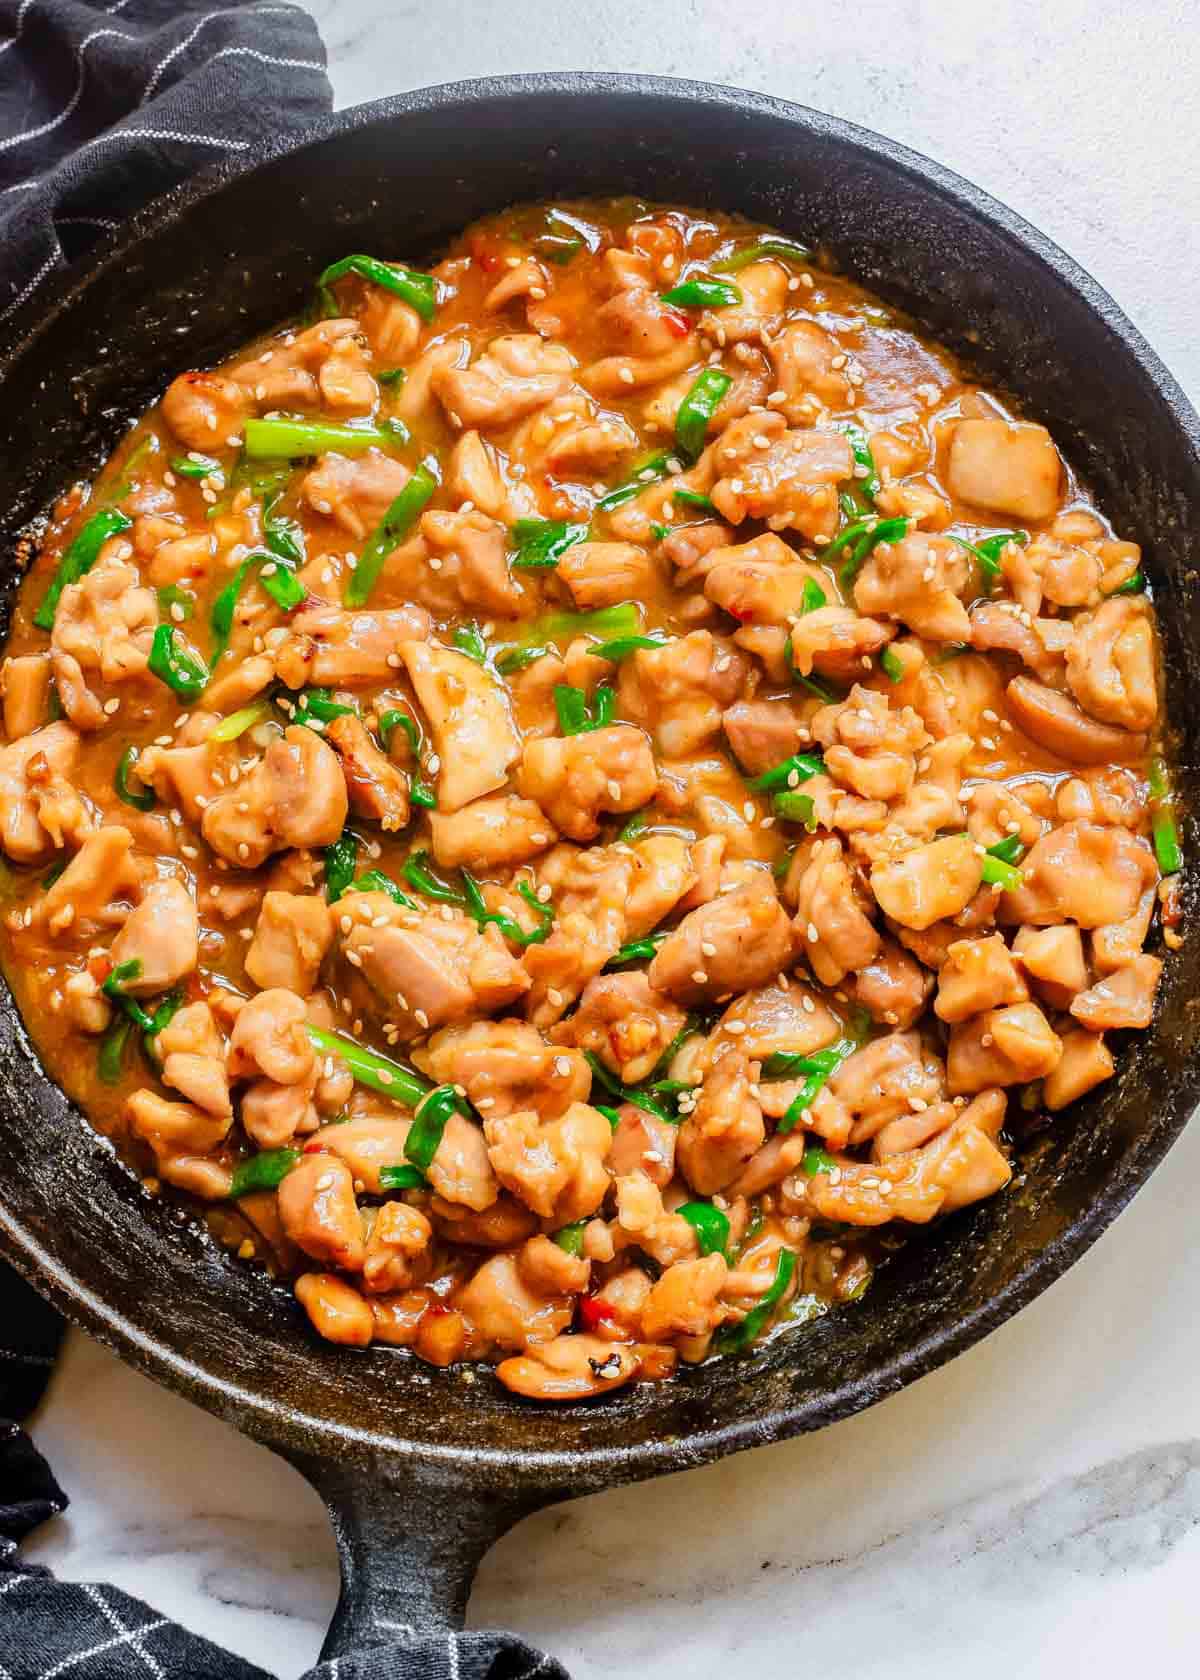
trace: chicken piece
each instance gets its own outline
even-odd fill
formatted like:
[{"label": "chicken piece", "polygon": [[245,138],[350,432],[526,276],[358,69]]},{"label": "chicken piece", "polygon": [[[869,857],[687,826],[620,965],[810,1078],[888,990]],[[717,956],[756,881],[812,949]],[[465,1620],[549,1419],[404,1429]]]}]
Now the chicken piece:
[{"label": "chicken piece", "polygon": [[356,311],[361,329],[380,367],[391,368],[406,364],[416,351],[423,326],[419,313],[400,298],[380,287],[364,282]]},{"label": "chicken piece", "polygon": [[[793,670],[807,677],[815,671],[839,683],[852,684],[863,674],[864,662],[870,666],[874,658],[889,642],[895,633],[892,626],[858,614],[851,607],[829,606],[806,613],[792,625],[790,632],[790,662]],[[737,640],[746,645],[748,632],[739,632]],[[781,664],[785,676],[788,660],[786,650]]]},{"label": "chicken piece", "polygon": [[362,1271],[365,1255],[365,1246],[350,1171],[342,1161],[324,1153],[304,1157],[281,1181],[278,1191],[279,1216],[287,1236],[305,1253],[318,1261],[352,1271]]},{"label": "chicken piece", "polygon": [[315,1067],[316,1055],[306,1030],[307,1006],[302,998],[281,987],[258,992],[241,1007],[233,1024],[228,1062],[230,1077],[235,1080],[262,1075],[277,1084],[290,1085],[307,1082]]},{"label": "chicken piece", "polygon": [[814,584],[826,595],[831,585],[824,570],[804,560],[776,534],[769,532],[744,543],[713,549],[705,557],[704,592],[707,598],[740,621],[787,625],[806,611],[807,598]]},{"label": "chicken piece", "polygon": [[680,312],[662,303],[657,291],[648,284],[646,275],[629,271],[622,275],[614,294],[596,313],[594,323],[615,353],[589,365],[582,375],[583,382],[596,396],[627,399],[633,391],[662,384],[691,366],[696,359],[697,341]]},{"label": "chicken piece", "polygon": [[337,917],[343,954],[379,996],[389,1020],[396,1022],[408,1038],[480,1011],[489,1012],[513,1002],[529,989],[529,976],[519,960],[511,955],[499,929],[492,923],[480,930],[473,919],[456,911],[414,910],[396,904],[383,892],[355,892],[339,902]]},{"label": "chicken piece", "polygon": [[930,743],[924,727],[913,708],[891,709],[887,695],[855,685],[846,701],[820,708],[810,721],[814,739],[823,746],[826,771],[834,780],[865,799],[888,801],[904,795],[915,781],[915,755]]},{"label": "chicken piece", "polygon": [[232,1118],[204,1112],[191,1104],[170,1102],[149,1089],[140,1089],[128,1099],[125,1112],[131,1133],[149,1146],[155,1157],[157,1173],[168,1182],[204,1200],[224,1200],[229,1194],[232,1173],[225,1163],[209,1157],[226,1139]]},{"label": "chicken piece", "polygon": [[[772,531],[793,527],[812,540],[836,530],[836,485],[852,476],[853,460],[847,440],[841,433],[822,431],[788,431],[782,415],[753,413],[731,423],[713,448],[717,479],[710,496],[721,516],[735,526],[747,518],[764,519]],[[766,438],[766,448],[757,440]]]},{"label": "chicken piece", "polygon": [[113,1009],[89,970],[85,969],[69,975],[63,984],[64,1012],[67,1022],[79,1032],[96,1035],[106,1032],[112,1021]]},{"label": "chicken piece", "polygon": [[496,1022],[475,1021],[463,1026],[450,1026],[434,1034],[425,1048],[413,1054],[415,1063],[436,1083],[460,1086],[481,1114],[494,1118],[533,1108],[543,1120],[558,1118],[572,1103],[586,1099],[591,1086],[591,1072],[581,1055],[549,1046],[534,1026],[516,1019]]},{"label": "chicken piece", "polygon": [[1110,974],[1132,962],[1139,956],[1148,934],[1157,895],[1154,887],[1148,886],[1142,894],[1134,914],[1124,921],[1094,930],[1091,939],[1091,952],[1093,967],[1098,975]]},{"label": "chicken piece", "polygon": [[792,962],[795,948],[791,924],[768,876],[763,875],[689,913],[661,945],[649,969],[650,984],[685,1005],[699,1004],[728,992],[746,990],[765,985]]},{"label": "chicken piece", "polygon": [[971,622],[960,596],[968,584],[970,565],[965,551],[949,539],[915,531],[893,543],[879,542],[867,558],[853,585],[853,599],[860,612],[876,617],[897,619],[920,636],[939,643],[963,643],[971,638]]},{"label": "chicken piece", "polygon": [[255,411],[252,393],[234,380],[215,373],[191,371],[179,375],[168,387],[162,399],[161,410],[165,423],[187,449],[206,452],[227,447],[230,439],[238,440],[246,421]]},{"label": "chicken piece", "polygon": [[1113,1056],[1098,1033],[1085,1030],[1073,1030],[1065,1033],[1062,1040],[1062,1055],[1057,1065],[1045,1078],[1042,1089],[1042,1101],[1049,1112],[1057,1112],[1113,1076],[1115,1069]]},{"label": "chicken piece", "polygon": [[924,1047],[918,1032],[893,1032],[869,1041],[842,1062],[828,1081],[828,1092],[850,1115],[852,1124],[847,1141],[856,1146],[871,1139],[883,1126],[915,1109],[931,1106],[945,1098],[944,1070],[940,1058]]},{"label": "chicken piece", "polygon": [[1107,600],[1094,612],[1074,621],[1075,636],[1066,656],[1067,681],[1074,697],[1089,715],[1107,724],[1135,732],[1147,732],[1153,725],[1158,713],[1156,649],[1151,609],[1142,597],[1123,597]]},{"label": "chicken piece", "polygon": [[967,799],[969,808],[968,825],[973,840],[987,848],[1013,835],[1026,847],[1032,846],[1043,834],[1045,826],[1042,820],[1022,799],[1019,791],[1006,784],[980,783],[972,789]]},{"label": "chicken piece", "polygon": [[289,688],[300,689],[308,685],[357,688],[395,681],[400,648],[406,643],[428,637],[430,618],[425,608],[410,605],[387,610],[345,612],[335,607],[306,607],[292,617],[287,635],[277,649],[275,663],[278,676]]},{"label": "chicken piece", "polygon": [[451,499],[459,504],[468,501],[490,518],[511,522],[515,511],[510,500],[510,486],[501,467],[501,460],[494,446],[480,437],[478,432],[471,430],[460,434],[451,452],[446,475],[446,486]]},{"label": "chicken piece", "polygon": [[756,776],[781,763],[808,745],[811,740],[811,732],[807,721],[808,703],[787,695],[769,698],[739,701],[725,709],[722,721],[726,739],[744,771],[751,776]]},{"label": "chicken piece", "polygon": [[970,642],[981,653],[998,652],[1012,654],[1024,662],[1045,684],[1061,683],[1064,668],[1062,641],[1074,635],[1071,625],[1062,620],[1031,618],[1016,611],[1011,601],[983,601],[975,604],[970,613]]},{"label": "chicken piece", "polygon": [[379,824],[385,832],[398,832],[406,828],[409,818],[409,792],[407,778],[378,748],[357,716],[346,714],[334,718],[327,726],[324,738],[337,754],[345,781],[349,805],[358,815]]},{"label": "chicken piece", "polygon": [[577,607],[588,610],[614,605],[626,601],[645,601],[651,599],[662,585],[653,557],[643,548],[633,543],[585,541],[573,546],[564,554],[556,569],[557,578],[566,584]]},{"label": "chicken piece", "polygon": [[126,912],[116,907],[123,901],[135,898],[143,877],[133,854],[133,835],[123,825],[105,825],[90,834],[62,873],[43,894],[35,909],[35,918],[44,924],[51,937],[71,931],[77,936],[91,926],[100,927],[113,920],[123,920]]},{"label": "chicken piece", "polygon": [[440,764],[438,783],[438,808],[451,813],[504,785],[511,765],[521,756],[521,740],[510,713],[507,690],[492,674],[462,653],[434,644],[414,641],[400,643],[398,650],[430,726]]},{"label": "chicken piece", "polygon": [[493,1349],[518,1352],[553,1340],[570,1325],[574,1305],[563,1291],[546,1291],[531,1285],[513,1254],[500,1254],[487,1259],[455,1297],[455,1305],[471,1325],[477,1337]]},{"label": "chicken piece", "polygon": [[350,413],[369,414],[378,401],[378,388],[370,373],[359,321],[349,316],[324,319],[299,332],[293,331],[275,339],[267,351],[231,368],[230,377],[252,394],[259,410],[321,406]]},{"label": "chicken piece", "polygon": [[314,990],[318,972],[333,940],[333,924],[330,910],[324,899],[315,895],[270,891],[263,898],[254,937],[245,955],[246,973],[256,986],[263,989],[281,988],[303,996]]},{"label": "chicken piece", "polygon": [[424,1282],[432,1270],[432,1257],[429,1251],[433,1235],[432,1225],[420,1210],[397,1201],[390,1201],[380,1208],[367,1239],[362,1274],[363,1288],[374,1294],[398,1292]]},{"label": "chicken piece", "polygon": [[313,1099],[320,1076],[320,1067],[314,1062],[306,1078],[300,1083],[280,1084],[268,1078],[254,1080],[242,1094],[240,1109],[242,1126],[248,1136],[260,1149],[271,1150],[291,1144],[297,1134],[312,1132],[319,1124],[319,1116]]},{"label": "chicken piece", "polygon": [[1097,981],[1093,986],[1077,995],[1070,1006],[1070,1014],[1084,1026],[1096,1032],[1120,1028],[1147,1028],[1151,1022],[1155,995],[1162,967],[1161,959],[1149,954],[1142,954],[1123,967]]},{"label": "chicken piece", "polygon": [[518,779],[520,793],[541,806],[557,829],[574,840],[587,841],[598,835],[602,813],[631,813],[652,799],[657,787],[657,773],[649,739],[639,727],[621,723],[571,736],[527,740]]},{"label": "chicken piece", "polygon": [[520,1110],[509,1115],[485,1118],[484,1125],[489,1160],[500,1182],[544,1219],[551,1220],[556,1226],[573,1222],[594,1213],[604,1199],[610,1181],[605,1162],[612,1146],[612,1130],[604,1116],[585,1102],[574,1102],[559,1119],[543,1120],[532,1110]]},{"label": "chicken piece", "polygon": [[968,834],[959,834],[919,846],[895,860],[876,863],[870,873],[870,884],[878,903],[888,917],[905,927],[922,931],[941,920],[957,916],[977,893],[982,879],[981,851]]},{"label": "chicken piece", "polygon": [[952,1095],[977,1093],[989,1087],[1022,1084],[1044,1077],[1056,1067],[1062,1052],[1062,1041],[1051,1028],[1040,1007],[1031,1002],[985,1011],[951,1028],[947,1062],[947,1085]]},{"label": "chicken piece", "polygon": [[771,341],[769,352],[775,375],[775,389],[784,393],[785,400],[777,406],[790,425],[812,424],[822,409],[842,410],[849,406],[852,389],[846,374],[847,358],[834,338],[814,321],[789,322]]},{"label": "chicken piece", "polygon": [[733,545],[735,534],[730,527],[715,519],[676,528],[662,539],[660,552],[676,571],[676,585],[681,589],[689,589],[704,579],[715,555]]},{"label": "chicken piece", "polygon": [[677,1163],[687,1183],[701,1196],[711,1195],[731,1185],[766,1139],[761,1104],[754,1092],[757,1067],[739,1048],[730,1048],[707,1074],[693,1107],[680,1126],[677,1142]]},{"label": "chicken piece", "polygon": [[357,542],[363,541],[376,527],[410,478],[411,470],[392,456],[373,448],[354,456],[334,453],[322,455],[301,482],[300,497],[316,512],[330,518]]},{"label": "chicken piece", "polygon": [[517,1265],[523,1281],[533,1290],[542,1294],[578,1294],[587,1288],[590,1278],[590,1263],[587,1258],[569,1254],[549,1237],[540,1234],[529,1239],[517,1255]]},{"label": "chicken piece", "polygon": [[873,1021],[905,1030],[911,1026],[923,1012],[934,985],[934,977],[908,954],[894,939],[883,938],[877,955],[868,963],[859,965],[847,989],[854,1002],[868,1011]]},{"label": "chicken piece", "polygon": [[375,1325],[372,1309],[355,1287],[333,1273],[310,1272],[299,1276],[294,1285],[294,1293],[313,1327],[322,1338],[339,1345],[363,1348],[369,1346],[375,1334]]},{"label": "chicken piece", "polygon": [[719,1298],[728,1270],[725,1259],[718,1253],[699,1259],[687,1260],[670,1267],[653,1286],[642,1314],[643,1334],[652,1342],[673,1335],[703,1337],[709,1335],[725,1317]]},{"label": "chicken piece", "polygon": [[639,1361],[633,1349],[589,1334],[567,1334],[534,1348],[524,1354],[506,1359],[497,1366],[496,1374],[501,1383],[511,1391],[531,1400],[574,1402],[610,1391],[630,1381],[637,1372]]},{"label": "chicken piece", "polygon": [[645,1174],[636,1169],[631,1175],[616,1181],[616,1220],[615,1235],[619,1245],[634,1244],[660,1266],[668,1267],[682,1260],[696,1258],[700,1251],[696,1230],[682,1215],[665,1211],[660,1188]]},{"label": "chicken piece", "polygon": [[1080,929],[1072,923],[1041,928],[1021,927],[1014,940],[1012,950],[1032,982],[1035,993],[1054,1009],[1068,1010],[1074,997],[1088,986],[1089,978]]},{"label": "chicken piece", "polygon": [[141,964],[138,973],[121,982],[124,990],[134,997],[150,996],[165,991],[197,966],[199,925],[196,904],[186,887],[176,879],[165,879],[152,882],[114,940],[109,953],[114,969],[133,960]]},{"label": "chicken piece", "polygon": [[528,862],[557,842],[558,834],[535,801],[511,795],[498,795],[477,800],[454,813],[430,812],[432,853],[439,864],[447,869],[467,865],[478,871],[514,866]]},{"label": "chicken piece", "polygon": [[772,329],[776,318],[786,310],[788,302],[788,274],[784,267],[772,260],[748,264],[737,274],[737,286],[742,295],[740,302],[706,310],[701,318],[700,327],[703,335],[715,339],[722,347],[759,340]]},{"label": "chicken piece", "polygon": [[305,726],[294,725],[270,742],[256,768],[210,801],[205,809],[201,826],[206,843],[223,859],[249,869],[259,867],[272,852],[287,848],[320,847],[332,844],[341,834],[348,812],[346,785],[338,759],[326,742]]},{"label": "chicken piece", "polygon": [[3,697],[3,717],[5,733],[11,743],[32,733],[46,721],[50,698],[51,666],[49,656],[41,653],[7,658],[0,667],[0,693]]},{"label": "chicken piece", "polygon": [[632,1103],[624,1103],[619,1108],[619,1118],[613,1131],[612,1144],[608,1165],[614,1177],[621,1179],[640,1172],[656,1187],[663,1189],[671,1182],[674,1172],[678,1128]]},{"label": "chicken piece", "polygon": [[1018,676],[1009,683],[1007,691],[1008,710],[1013,721],[1033,741],[1057,756],[1077,765],[1135,761],[1145,754],[1147,736],[1098,722],[1089,716],[1068,696],[1024,676]]},{"label": "chicken piece", "polygon": [[933,1007],[940,1020],[952,1023],[959,1022],[986,1010],[1029,1000],[1029,990],[1002,937],[997,933],[989,937],[958,941],[951,945],[938,976],[938,994]]},{"label": "chicken piece", "polygon": [[797,912],[795,926],[805,955],[817,979],[825,986],[838,986],[848,973],[864,968],[878,957],[881,946],[880,937],[868,916],[843,855],[841,842],[835,837],[815,841],[802,855],[806,860],[796,886]]},{"label": "chicken piece", "polygon": [[454,512],[435,510],[422,516],[419,532],[388,556],[378,587],[380,600],[419,601],[439,618],[457,617],[475,610],[508,618],[521,616],[528,597],[518,577],[510,572],[506,555],[507,533],[504,525],[480,511]]},{"label": "chicken piece", "polygon": [[571,386],[574,360],[564,346],[545,342],[536,334],[512,334],[493,339],[482,354],[467,368],[445,366],[435,369],[429,382],[454,426],[488,430],[509,426],[565,394]]},{"label": "chicken piece", "polygon": [[879,1162],[917,1149],[946,1130],[959,1117],[960,1109],[953,1101],[947,1100],[933,1103],[915,1112],[900,1115],[879,1129],[872,1140],[871,1160]]},{"label": "chicken piece", "polygon": [[1146,840],[1123,829],[1086,822],[1067,822],[1039,840],[1022,861],[1023,885],[1004,893],[999,909],[1002,921],[1026,924],[1041,927],[1071,920],[1083,928],[1097,928],[1126,920],[1136,912],[1143,892],[1158,879],[1154,856]]},{"label": "chicken piece", "polygon": [[685,1023],[686,1015],[668,996],[655,992],[643,970],[596,976],[585,988],[577,1011],[568,1020],[551,1030],[552,1040],[595,1053],[625,1084],[635,1084],[648,1077]]},{"label": "chicken piece", "polygon": [[533,982],[526,1009],[534,1024],[544,1029],[556,1022],[580,995],[589,980],[600,971],[626,939],[628,897],[638,864],[630,848],[594,847],[582,850],[563,844],[551,851],[541,865],[541,885],[550,887],[557,912],[548,940],[527,949],[523,960]]},{"label": "chicken piece", "polygon": [[708,630],[698,630],[669,642],[659,649],[640,649],[621,663],[617,700],[622,715],[652,732],[659,750],[668,758],[684,758],[720,732],[724,709],[741,694],[748,670],[745,660],[713,637]]},{"label": "chicken piece", "polygon": [[640,939],[657,927],[661,921],[681,903],[698,879],[692,859],[694,847],[680,836],[663,834],[649,836],[635,842],[631,848],[633,871],[624,907],[627,939]]},{"label": "chicken piece", "polygon": [[[841,1025],[817,989],[795,979],[784,986],[778,982],[745,992],[730,1004],[707,1041],[697,1072],[728,1053],[718,1047],[731,1043],[752,1061],[763,1062],[776,1051],[806,1055],[833,1042],[839,1035]],[[688,1051],[701,1042],[695,1038],[688,1043]],[[694,1077],[691,1071],[673,1076]]]},{"label": "chicken piece", "polygon": [[1010,422],[1001,418],[963,418],[954,425],[947,464],[947,488],[956,500],[1024,520],[1038,522],[1052,518],[1061,503],[1062,464],[1050,435],[1042,425]]},{"label": "chicken piece", "polygon": [[406,1118],[399,1118],[394,1108],[388,1113],[361,1115],[324,1127],[314,1136],[313,1143],[344,1161],[356,1183],[361,1183],[365,1193],[373,1195],[385,1194],[379,1177],[383,1168],[402,1164],[405,1159],[405,1146],[411,1122]]},{"label": "chicken piece", "polygon": [[106,720],[104,711],[87,684],[87,674],[94,673],[105,684],[121,683],[146,672],[158,611],[154,591],[142,587],[138,568],[120,557],[130,552],[130,544],[118,537],[106,545],[99,562],[78,581],[63,588],[55,615],[51,644],[51,657],[57,691],[68,719],[81,729],[98,729]]},{"label": "chicken piece", "polygon": [[228,1079],[222,1058],[188,1051],[175,1051],[163,1056],[161,1074],[164,1084],[178,1090],[186,1100],[205,1112],[225,1118],[232,1115]]}]

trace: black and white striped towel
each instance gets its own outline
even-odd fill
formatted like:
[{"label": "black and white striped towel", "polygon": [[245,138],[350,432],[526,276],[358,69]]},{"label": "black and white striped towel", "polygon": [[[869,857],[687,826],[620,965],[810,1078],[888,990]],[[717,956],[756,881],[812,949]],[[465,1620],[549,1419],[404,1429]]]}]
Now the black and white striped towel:
[{"label": "black and white striped towel", "polygon": [[[91,243],[153,198],[215,160],[231,157],[253,161],[268,142],[305,127],[332,107],[323,46],[312,20],[296,6],[266,0],[215,7],[190,0],[112,0],[98,7],[75,0],[0,0],[0,323],[14,312],[53,270],[83,254]],[[22,1561],[18,1548],[24,1536],[68,1503],[44,1460],[19,1425],[40,1398],[52,1369],[63,1327],[56,1314],[5,1267],[0,1266],[0,1680],[272,1680],[264,1671],[195,1635],[110,1585],[64,1583]],[[413,1638],[318,1665],[304,1680],[565,1680],[562,1666],[508,1634],[475,1633]]]}]

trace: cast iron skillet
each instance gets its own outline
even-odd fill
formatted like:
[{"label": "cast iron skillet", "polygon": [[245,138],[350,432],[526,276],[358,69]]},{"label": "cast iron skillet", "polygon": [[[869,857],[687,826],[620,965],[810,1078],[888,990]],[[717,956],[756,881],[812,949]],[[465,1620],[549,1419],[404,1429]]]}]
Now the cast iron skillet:
[{"label": "cast iron skillet", "polygon": [[[1180,790],[1190,802],[1197,788],[1200,640],[1189,540],[1200,498],[1200,425],[1172,378],[1098,285],[1030,226],[934,163],[827,116],[744,92],[648,78],[558,75],[473,82],[403,96],[336,116],[299,149],[179,192],[8,321],[0,348],[0,511],[11,586],[17,536],[182,369],[216,359],[302,304],[323,264],[354,249],[420,259],[477,215],[517,200],[616,192],[733,210],[828,246],[847,269],[968,353],[1048,425],[1122,531],[1142,541],[1160,602]],[[434,1370],[390,1349],[351,1354],[314,1340],[287,1293],[224,1258],[186,1216],[146,1196],[36,1064],[7,992],[0,1000],[0,1249],[67,1315],[138,1366],[291,1458],[329,1501],[341,1554],[344,1589],[325,1655],[384,1638],[398,1624],[459,1625],[473,1571],[487,1545],[522,1515],[547,1502],[687,1466],[824,1425],[869,1405],[965,1349],[1039,1293],[1093,1242],[1160,1161],[1200,1095],[1195,1007],[1200,948],[1194,940],[1169,960],[1155,1025],[1122,1053],[1119,1077],[1056,1122],[1008,1193],[953,1218],[904,1249],[861,1302],[746,1358],[685,1370],[674,1383],[626,1390],[596,1403],[560,1409],[522,1404],[487,1376]]]}]

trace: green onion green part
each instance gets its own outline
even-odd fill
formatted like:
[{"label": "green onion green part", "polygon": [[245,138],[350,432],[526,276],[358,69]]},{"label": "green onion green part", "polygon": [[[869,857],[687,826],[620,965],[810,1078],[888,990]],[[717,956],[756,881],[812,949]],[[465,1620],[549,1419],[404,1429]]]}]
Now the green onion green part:
[{"label": "green onion green part", "polygon": [[132,520],[114,507],[100,510],[89,519],[62,554],[54,578],[33,617],[35,626],[48,631],[52,629],[59,599],[64,588],[77,582],[93,568],[104,545],[111,537],[131,528]]},{"label": "green onion green part", "polygon": [[461,1100],[453,1085],[441,1085],[430,1091],[419,1103],[405,1143],[405,1155],[410,1162],[424,1173],[428,1172],[442,1140],[445,1126],[451,1114],[461,1110]]},{"label": "green onion green part", "polygon": [[234,1170],[229,1194],[231,1199],[237,1199],[251,1192],[276,1189],[287,1175],[300,1161],[302,1152],[293,1148],[281,1148],[261,1152],[241,1162]]},{"label": "green onion green part", "polygon": [[202,694],[210,679],[210,670],[198,652],[182,638],[174,625],[160,623],[155,630],[148,663],[149,671],[185,701],[194,701]]},{"label": "green onion green part", "polygon": [[662,302],[668,305],[692,309],[718,309],[743,303],[743,294],[739,287],[728,282],[689,278],[662,294]]},{"label": "green onion green part", "polygon": [[309,1025],[305,1026],[309,1037],[317,1051],[342,1057],[356,1081],[407,1108],[414,1108],[431,1088],[430,1083],[414,1071],[345,1035]]},{"label": "green onion green part", "polygon": [[701,372],[685,396],[676,414],[675,433],[678,449],[687,461],[694,461],[703,450],[708,426],[721,402],[733,384],[732,377],[718,368],[708,367]]},{"label": "green onion green part", "polygon": [[406,1163],[382,1167],[379,1172],[379,1181],[382,1190],[407,1190],[428,1188],[428,1181],[422,1171],[415,1166]]},{"label": "green onion green part", "polygon": [[753,263],[771,258],[785,262],[803,265],[812,261],[813,252],[802,243],[778,236],[768,236],[758,240],[712,265],[716,272],[737,272]]},{"label": "green onion green part", "polygon": [[428,456],[414,471],[368,540],[356,567],[350,575],[344,593],[345,605],[358,608],[366,604],[388,556],[405,537],[430,500],[439,482],[437,462]]},{"label": "green onion green part", "polygon": [[335,315],[337,306],[330,289],[339,280],[349,274],[353,274],[396,295],[416,311],[424,322],[432,321],[437,305],[437,282],[434,276],[362,254],[352,254],[326,267],[317,279],[323,309],[326,315]]},{"label": "green onion green part", "polygon": [[587,539],[589,529],[585,524],[529,518],[517,521],[511,529],[510,535],[517,548],[510,565],[515,570],[549,569],[554,567],[565,553],[573,546]]},{"label": "green onion green part", "polygon": [[349,454],[375,447],[386,448],[396,443],[395,433],[373,426],[345,424],[322,421],[299,421],[280,418],[247,419],[244,429],[244,451],[248,460],[295,460],[316,456],[326,452]]},{"label": "green onion green part", "polygon": [[730,1234],[730,1222],[727,1216],[710,1202],[702,1201],[690,1201],[678,1207],[675,1211],[692,1225],[697,1235],[701,1256],[707,1256],[715,1253],[726,1254]]},{"label": "green onion green part", "polygon": [[802,754],[794,755],[746,782],[746,786],[752,791],[770,791],[796,788],[805,780],[824,773],[825,767],[822,758],[815,754]]},{"label": "green onion green part", "polygon": [[129,779],[130,773],[134,771],[139,756],[137,747],[130,745],[125,749],[118,763],[114,778],[115,791],[122,801],[133,808],[143,812],[153,810],[157,802],[152,789],[143,784],[140,792],[136,791],[130,786]]}]

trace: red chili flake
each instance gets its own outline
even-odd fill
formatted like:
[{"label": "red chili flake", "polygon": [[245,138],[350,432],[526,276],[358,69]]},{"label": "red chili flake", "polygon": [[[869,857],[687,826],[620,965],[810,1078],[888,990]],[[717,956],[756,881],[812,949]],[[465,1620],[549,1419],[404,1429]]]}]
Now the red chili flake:
[{"label": "red chili flake", "polygon": [[668,306],[663,309],[662,318],[666,325],[674,332],[677,337],[683,338],[687,337],[691,329],[690,321],[686,315],[673,307]]},{"label": "red chili flake", "polygon": [[473,261],[487,273],[493,272],[500,266],[501,257],[484,235],[474,235],[470,242],[470,254]]},{"label": "red chili flake", "polygon": [[581,1327],[588,1331],[594,1331],[602,1327],[615,1331],[620,1328],[609,1314],[605,1303],[592,1296],[583,1296],[578,1301],[578,1316]]}]

